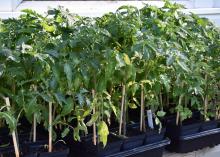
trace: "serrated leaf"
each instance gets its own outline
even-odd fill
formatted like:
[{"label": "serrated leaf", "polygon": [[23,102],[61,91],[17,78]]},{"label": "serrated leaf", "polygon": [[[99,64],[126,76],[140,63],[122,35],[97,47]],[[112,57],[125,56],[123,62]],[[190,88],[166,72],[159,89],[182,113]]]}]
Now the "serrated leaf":
[{"label": "serrated leaf", "polygon": [[100,138],[100,142],[102,142],[105,148],[105,146],[106,146],[109,133],[108,127],[106,123],[103,121],[101,121],[98,125],[98,134]]}]

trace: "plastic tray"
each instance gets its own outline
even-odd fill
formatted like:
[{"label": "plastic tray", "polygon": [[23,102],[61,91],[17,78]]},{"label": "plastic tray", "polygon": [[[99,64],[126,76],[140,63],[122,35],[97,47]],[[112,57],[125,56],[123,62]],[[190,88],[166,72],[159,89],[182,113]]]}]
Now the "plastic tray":
[{"label": "plastic tray", "polygon": [[166,139],[164,140],[150,144],[141,146],[133,149],[121,152],[116,154],[105,156],[106,157],[144,157],[148,156],[151,157],[162,157],[165,146],[170,144],[170,140],[168,139]]},{"label": "plastic tray", "polygon": [[220,128],[216,128],[218,129],[214,129],[197,133],[191,135],[181,136],[177,139],[172,139],[171,144],[166,148],[170,151],[180,153],[186,153],[200,149],[207,147],[212,147],[216,145],[220,144]]}]

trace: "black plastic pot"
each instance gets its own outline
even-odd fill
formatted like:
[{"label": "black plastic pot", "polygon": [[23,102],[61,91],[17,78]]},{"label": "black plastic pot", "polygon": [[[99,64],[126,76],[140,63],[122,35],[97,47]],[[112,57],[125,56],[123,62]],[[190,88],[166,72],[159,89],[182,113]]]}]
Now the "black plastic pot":
[{"label": "black plastic pot", "polygon": [[25,155],[23,156],[25,157],[38,157],[38,154],[27,154]]},{"label": "black plastic pot", "polygon": [[143,145],[144,144],[145,134],[145,133],[140,132],[139,129],[133,128],[128,128],[127,130],[127,134],[123,141],[124,141],[122,147],[122,151],[133,149],[137,147],[139,147]]},{"label": "black plastic pot", "polygon": [[189,119],[191,120],[184,121],[182,125],[176,126],[175,121],[171,120],[173,121],[168,121],[167,123],[166,132],[166,136],[170,138],[171,139],[178,139],[180,136],[191,135],[199,132],[201,124],[201,122],[197,120],[193,119]]},{"label": "black plastic pot", "polygon": [[123,141],[122,139],[112,134],[111,133],[108,137],[108,141],[106,146],[104,148],[101,144],[95,145],[94,146],[92,139],[92,135],[87,136],[83,137],[82,136],[82,141],[74,144],[73,149],[71,150],[69,150],[73,153],[69,155],[72,157],[72,156],[81,157],[101,157],[106,156],[120,152]]},{"label": "black plastic pot", "polygon": [[0,156],[5,157],[15,157],[15,154],[14,147],[10,145],[11,146],[1,147],[0,148]]},{"label": "black plastic pot", "polygon": [[38,141],[34,143],[28,142],[25,143],[25,147],[24,151],[25,157],[68,157],[69,153],[69,148],[68,148],[64,145],[59,143],[53,146],[55,147],[53,147],[54,151],[52,152],[47,152],[47,148],[46,146],[48,141],[44,141],[46,140],[42,141]]},{"label": "black plastic pot", "polygon": [[[156,129],[147,129],[147,131],[142,134],[145,134],[144,140],[143,144],[150,144],[155,142],[162,141],[164,139],[165,135],[166,128],[162,128],[160,132],[159,130],[160,129],[156,127]],[[139,123],[135,123],[130,125],[129,126],[129,127],[134,129],[139,130],[140,125]],[[139,133],[140,135],[140,132]]]},{"label": "black plastic pot", "polygon": [[48,141],[44,140],[40,141],[32,142],[25,142],[25,144],[24,153],[28,155],[38,154],[40,152],[45,150],[45,147],[48,143]]},{"label": "black plastic pot", "polygon": [[67,148],[62,148],[64,149],[60,149],[52,152],[43,152],[39,153],[38,157],[68,157],[69,153],[69,149]]},{"label": "black plastic pot", "polygon": [[164,128],[162,128],[160,132],[157,130],[150,130],[145,133],[146,134],[144,142],[145,145],[148,144],[154,143],[160,141],[162,141],[164,139],[165,135],[165,133],[166,129]]},{"label": "black plastic pot", "polygon": [[212,121],[203,122],[201,125],[200,130],[201,132],[204,131],[215,129],[218,127],[218,122],[215,120],[210,120]]},{"label": "black plastic pot", "polygon": [[186,153],[200,149],[204,148],[205,147],[212,147],[218,144],[220,144],[220,128],[216,128],[218,129],[214,129],[197,133],[195,134],[178,137],[180,138],[177,140],[172,140],[171,144],[168,146],[167,147],[168,150],[173,152],[182,153]]}]

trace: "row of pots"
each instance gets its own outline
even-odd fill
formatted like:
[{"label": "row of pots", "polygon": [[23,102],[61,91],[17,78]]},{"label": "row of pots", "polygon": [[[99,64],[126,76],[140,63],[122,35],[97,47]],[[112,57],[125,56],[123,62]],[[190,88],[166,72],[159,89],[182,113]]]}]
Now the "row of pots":
[{"label": "row of pots", "polygon": [[[46,145],[48,140],[40,140],[42,139],[46,139],[45,136],[40,139],[35,143],[26,142],[30,135],[26,134],[21,134],[19,135],[21,151],[21,155],[25,157],[73,157],[118,157],[128,156],[137,157],[146,156],[146,154],[156,157],[161,157],[163,153],[165,146],[169,151],[181,153],[185,153],[206,147],[214,146],[220,143],[220,132],[219,121],[214,120],[207,122],[201,122],[198,118],[194,117],[189,120],[183,122],[181,126],[176,126],[174,122],[175,117],[170,117],[165,120],[166,126],[166,130],[164,127],[160,133],[156,130],[149,130],[145,133],[141,133],[139,130],[139,125],[138,123],[127,126],[127,137],[117,136],[115,133],[115,129],[111,130],[106,147],[104,147],[101,145],[93,145],[93,140],[92,135],[89,135],[82,137],[81,142],[75,142],[72,137],[74,136],[71,134],[64,139],[66,146],[64,143],[60,142],[55,143],[53,152],[48,153]],[[5,146],[0,146],[0,154],[4,157],[14,157],[14,149],[10,140],[11,145]],[[0,143],[5,139],[9,139],[11,137],[4,137],[3,132],[1,132]],[[167,137],[170,139],[169,141]]]}]

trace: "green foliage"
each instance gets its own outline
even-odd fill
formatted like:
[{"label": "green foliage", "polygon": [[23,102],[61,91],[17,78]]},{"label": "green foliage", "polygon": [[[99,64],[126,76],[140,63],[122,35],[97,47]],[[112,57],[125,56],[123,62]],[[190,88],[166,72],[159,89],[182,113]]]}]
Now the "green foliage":
[{"label": "green foliage", "polygon": [[[74,133],[73,138],[80,141],[80,135],[89,133],[87,128],[95,124],[98,128],[98,137],[105,147],[112,116],[118,121],[120,111],[121,87],[123,83],[126,87],[126,107],[137,109],[140,105],[141,86],[144,91],[145,107],[154,111],[156,123],[161,126],[160,119],[172,111],[179,113],[181,121],[191,117],[192,113],[191,109],[199,109],[204,116],[212,117],[213,110],[219,110],[219,100],[215,97],[219,97],[220,65],[220,30],[208,20],[192,14],[187,15],[179,11],[183,6],[165,1],[164,7],[160,8],[147,5],[141,9],[131,6],[122,6],[114,13],[110,13],[98,18],[81,17],[61,8],[49,10],[47,15],[43,16],[31,10],[26,10],[18,19],[9,19],[0,21],[0,96],[9,97],[12,103],[12,111],[1,110],[0,118],[5,120],[11,130],[16,128],[20,117],[24,116],[32,123],[34,113],[38,122],[48,128],[48,103],[53,101],[53,126],[61,125],[63,138],[73,129]],[[208,104],[214,103],[205,110],[204,106],[205,98],[208,99]],[[2,109],[4,102],[0,100]],[[96,95],[91,95],[94,90]],[[170,103],[176,104],[170,107]],[[76,125],[71,126],[75,121]],[[96,113],[92,113],[95,108]]]}]

